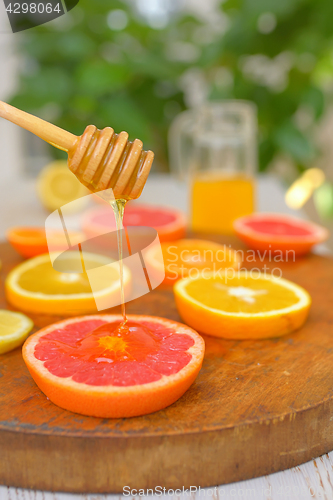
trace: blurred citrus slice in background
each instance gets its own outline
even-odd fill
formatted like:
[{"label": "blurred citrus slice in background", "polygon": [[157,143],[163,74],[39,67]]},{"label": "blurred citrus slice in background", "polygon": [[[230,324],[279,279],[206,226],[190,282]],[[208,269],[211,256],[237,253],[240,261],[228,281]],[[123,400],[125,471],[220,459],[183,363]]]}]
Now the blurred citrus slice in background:
[{"label": "blurred citrus slice in background", "polygon": [[270,213],[257,213],[237,219],[234,223],[234,228],[238,237],[251,248],[260,251],[268,251],[293,252],[297,255],[303,255],[309,252],[314,245],[323,242],[328,238],[329,234],[327,229],[316,224],[287,215]]},{"label": "blurred citrus slice in background", "polygon": [[24,360],[37,385],[52,402],[65,409],[82,414],[105,418],[119,418],[136,416],[154,412],[169,406],[182,396],[194,381],[201,367],[205,346],[203,339],[189,327],[173,321],[151,316],[137,316],[129,315],[126,328],[119,328],[122,319],[121,315],[101,315],[76,318],[48,326],[31,337],[24,345],[23,354]]},{"label": "blurred citrus slice in background", "polygon": [[33,327],[33,323],[32,320],[23,314],[6,310],[0,310],[0,354],[10,351],[23,344],[24,341]]},{"label": "blurred citrus slice in background", "polygon": [[[90,194],[86,187],[81,184],[73,173],[69,169],[65,160],[59,160],[51,163],[44,168],[39,175],[37,181],[37,192],[40,200],[45,208],[51,212],[75,200],[82,198],[82,200],[73,205],[73,209],[78,210],[83,207],[86,203],[85,195]],[[71,208],[67,207],[67,211]]]},{"label": "blurred citrus slice in background", "polygon": [[[45,230],[43,227],[13,227],[7,231],[7,239],[14,249],[22,256],[28,258],[40,255],[48,252],[48,243],[52,251],[60,251],[68,249],[68,245],[64,246],[64,232],[59,230],[48,230],[47,240]],[[82,233],[73,231],[68,233],[72,246],[82,241],[83,237]]]},{"label": "blurred citrus slice in background", "polygon": [[186,278],[176,283],[174,287],[174,291],[177,307],[182,318],[188,325],[200,332],[213,336],[231,339],[251,339],[277,337],[287,334],[299,328],[306,320],[311,303],[311,298],[306,290],[290,281],[267,274],[262,274],[252,271],[243,271],[241,272],[227,272],[222,276],[200,277],[196,279]]},{"label": "blurred citrus slice in background", "polygon": [[[188,239],[184,239],[173,242],[161,244],[165,271],[165,276],[164,283],[169,284],[173,283],[179,279],[189,276],[197,276],[208,271],[223,270],[226,268],[238,268],[240,262],[240,258],[236,251],[227,246],[218,244],[214,242],[206,240]],[[159,257],[160,247],[153,247],[146,253],[146,258],[153,270],[160,272],[160,269],[163,265]]]},{"label": "blurred citrus slice in background", "polygon": [[[153,227],[157,231],[161,242],[168,241],[173,241],[184,237],[186,230],[186,218],[184,214],[178,210],[150,205],[142,205],[129,202],[126,207],[124,215],[124,226],[144,226]],[[82,222],[82,228],[86,235],[90,238],[112,231],[116,230],[115,220],[110,208],[97,207],[87,211],[84,216]]]},{"label": "blurred citrus slice in background", "polygon": [[[102,255],[85,253],[84,258],[85,268],[92,269],[102,266],[103,270],[94,289],[94,295],[86,272],[59,272],[52,267],[49,254],[42,255],[28,260],[19,265],[8,274],[5,284],[6,294],[8,301],[17,308],[27,312],[61,315],[71,315],[97,311],[94,296],[111,302],[120,296],[120,289],[119,268],[107,266],[113,261]],[[81,266],[81,257],[79,252],[69,251],[61,255],[61,263],[64,268],[77,269]],[[124,282],[125,290],[130,286],[131,280],[130,270],[124,265]]]}]

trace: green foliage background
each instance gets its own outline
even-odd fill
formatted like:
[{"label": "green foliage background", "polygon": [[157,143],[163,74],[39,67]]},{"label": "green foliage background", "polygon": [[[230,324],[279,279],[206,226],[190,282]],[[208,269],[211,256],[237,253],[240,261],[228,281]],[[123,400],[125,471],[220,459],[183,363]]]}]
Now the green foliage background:
[{"label": "green foliage background", "polygon": [[[301,170],[312,163],[319,154],[312,139],[312,127],[324,111],[324,89],[329,89],[333,79],[333,0],[227,0],[219,6],[228,22],[228,28],[213,35],[210,43],[204,42],[197,35],[199,28],[210,29],[203,20],[181,12],[174,16],[165,28],[155,30],[136,15],[133,5],[117,0],[80,0],[79,4],[67,17],[71,24],[52,23],[27,31],[21,38],[19,51],[24,57],[17,92],[12,97],[11,104],[39,115],[76,134],[81,134],[87,124],[92,123],[99,127],[112,126],[116,131],[127,130],[131,136],[141,138],[147,147],[156,151],[156,168],[167,170],[167,131],[173,117],[187,107],[182,77],[189,69],[196,69],[205,80],[209,99],[235,98],[253,100],[258,106],[260,153],[260,169],[264,170],[277,154],[287,155]],[[280,88],[274,88],[258,78],[254,79],[244,71],[244,57],[262,54],[268,62],[283,53],[291,62],[286,74],[286,84]],[[168,56],[169,47],[176,42],[190,45],[196,55],[190,62]],[[124,30],[116,31],[109,28],[107,22],[108,13],[115,9],[126,11],[129,22]],[[278,24],[270,33],[264,34],[258,30],[258,19],[266,12],[273,13]],[[302,125],[304,111],[308,122]]]}]

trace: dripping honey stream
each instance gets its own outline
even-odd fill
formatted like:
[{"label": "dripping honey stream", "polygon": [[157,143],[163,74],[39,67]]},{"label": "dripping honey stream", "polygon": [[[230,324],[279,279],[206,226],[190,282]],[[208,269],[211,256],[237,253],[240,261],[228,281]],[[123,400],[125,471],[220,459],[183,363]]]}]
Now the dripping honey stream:
[{"label": "dripping honey stream", "polygon": [[120,331],[125,331],[127,322],[126,312],[124,290],[124,284],[123,261],[123,237],[122,239],[123,220],[125,207],[127,200],[123,199],[117,199],[110,202],[110,204],[113,210],[115,218],[117,231],[118,255],[119,264],[120,286],[121,311],[123,318],[123,320],[119,328]]}]

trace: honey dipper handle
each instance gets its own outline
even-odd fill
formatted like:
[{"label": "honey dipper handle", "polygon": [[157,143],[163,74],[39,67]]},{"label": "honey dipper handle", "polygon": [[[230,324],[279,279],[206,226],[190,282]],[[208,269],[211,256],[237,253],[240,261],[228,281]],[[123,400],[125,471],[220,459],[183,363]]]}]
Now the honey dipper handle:
[{"label": "honey dipper handle", "polygon": [[61,150],[68,151],[72,148],[77,140],[77,136],[35,116],[18,109],[4,102],[0,101],[0,117],[1,117],[31,132],[47,142]]}]

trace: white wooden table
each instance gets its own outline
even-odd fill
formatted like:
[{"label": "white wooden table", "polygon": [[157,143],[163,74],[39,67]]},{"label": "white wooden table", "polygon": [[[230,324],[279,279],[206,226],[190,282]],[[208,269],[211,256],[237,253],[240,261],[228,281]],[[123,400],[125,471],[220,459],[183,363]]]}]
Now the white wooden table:
[{"label": "white wooden table", "polygon": [[[205,499],[222,500],[226,499],[281,500],[291,499],[295,500],[322,499],[329,500],[333,499],[333,451],[298,467],[271,475],[250,480],[196,491],[175,494],[169,493],[170,499]],[[4,239],[5,232],[8,227],[15,225],[43,225],[47,215],[40,206],[36,196],[33,181],[21,182],[16,185],[15,191],[8,189],[8,185],[0,185],[0,239]],[[148,202],[163,205],[172,205],[187,212],[188,206],[188,193],[184,184],[177,182],[168,176],[152,175],[149,179],[141,198],[141,202]],[[74,495],[62,493],[39,492],[0,486],[0,500],[107,500],[133,498],[134,494],[130,496],[108,495]],[[284,204],[284,189],[278,180],[269,176],[260,178],[257,186],[258,200],[258,210],[263,211],[295,213]],[[133,489],[135,485],[126,485]],[[325,246],[320,251],[326,252]],[[303,216],[302,212],[296,215]]]}]

